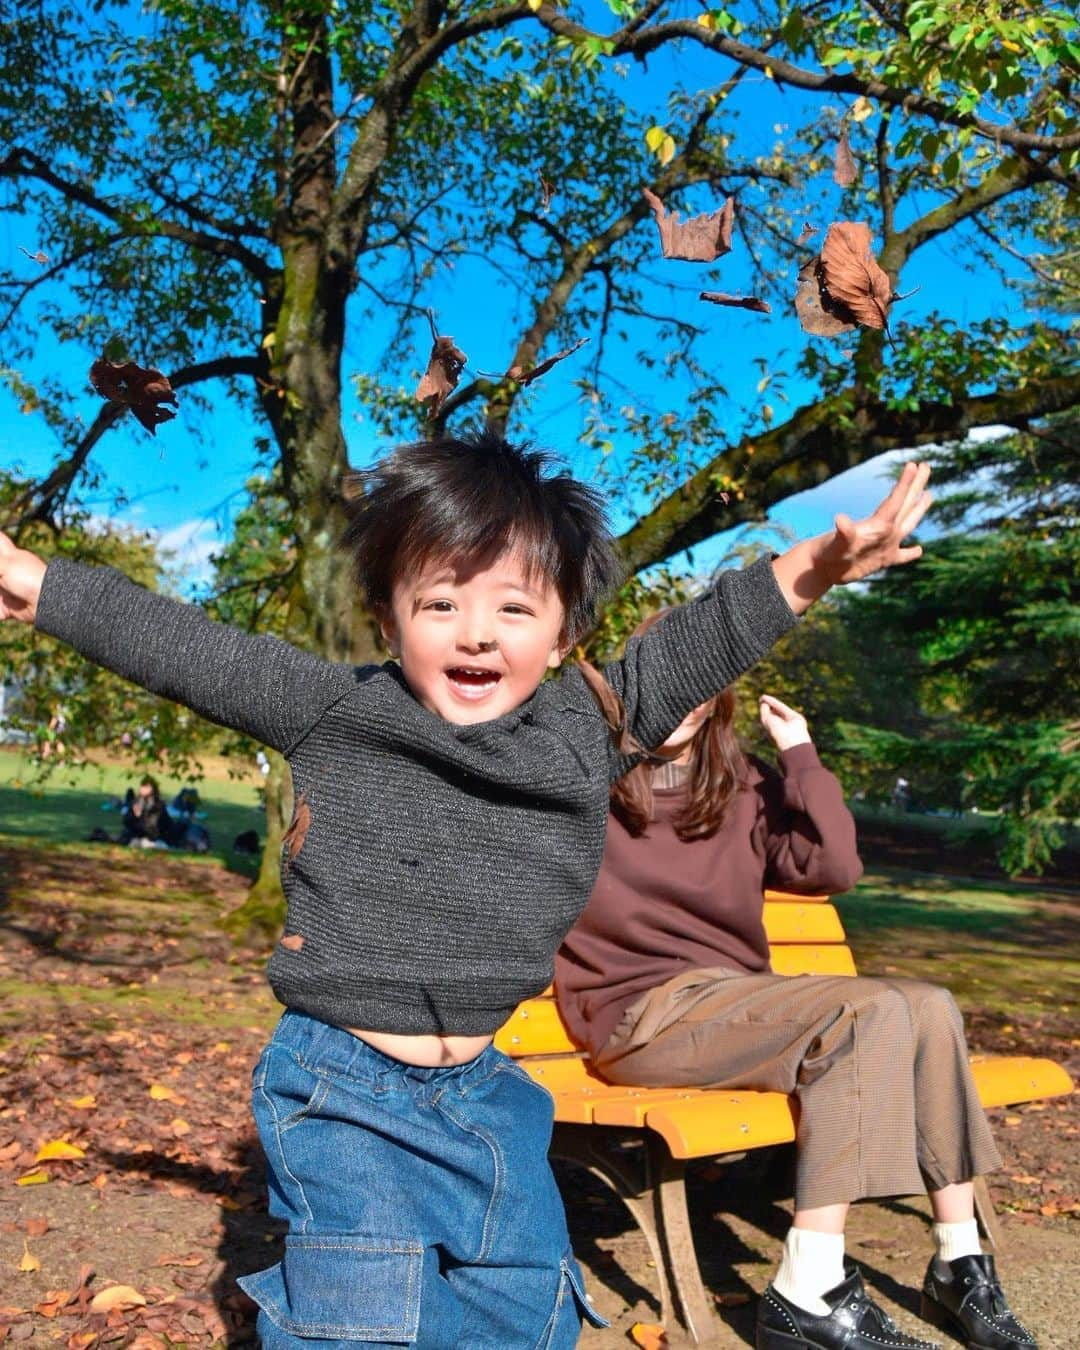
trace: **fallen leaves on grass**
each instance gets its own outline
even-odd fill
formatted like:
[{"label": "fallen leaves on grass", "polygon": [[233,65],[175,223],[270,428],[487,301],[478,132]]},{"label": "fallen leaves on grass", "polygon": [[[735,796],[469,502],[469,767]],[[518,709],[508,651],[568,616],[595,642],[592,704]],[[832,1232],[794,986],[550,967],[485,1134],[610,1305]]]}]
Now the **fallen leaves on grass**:
[{"label": "fallen leaves on grass", "polygon": [[648,188],[643,188],[643,195],[654,214],[661,241],[662,254],[666,258],[693,261],[712,262],[730,251],[734,219],[734,198],[728,198],[720,209],[710,214],[703,214],[681,222],[678,211],[668,212],[662,200]]}]

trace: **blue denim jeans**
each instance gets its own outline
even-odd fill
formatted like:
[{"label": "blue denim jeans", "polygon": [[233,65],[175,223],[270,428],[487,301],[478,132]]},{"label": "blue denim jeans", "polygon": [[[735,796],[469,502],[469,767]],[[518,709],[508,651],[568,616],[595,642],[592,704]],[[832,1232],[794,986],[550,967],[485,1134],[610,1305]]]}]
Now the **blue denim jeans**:
[{"label": "blue denim jeans", "polygon": [[268,1166],[271,1212],[289,1223],[283,1261],[239,1282],[260,1307],[258,1330],[264,1350],[311,1346],[406,1345],[425,1350],[568,1350],[577,1343],[582,1317],[606,1326],[589,1305],[570,1249],[563,1207],[547,1158],[552,1122],[552,1098],[509,1059],[491,1047],[464,1065],[435,1069],[410,1066],[383,1055],[349,1033],[296,1012],[285,1012],[254,1073],[254,1112]]}]

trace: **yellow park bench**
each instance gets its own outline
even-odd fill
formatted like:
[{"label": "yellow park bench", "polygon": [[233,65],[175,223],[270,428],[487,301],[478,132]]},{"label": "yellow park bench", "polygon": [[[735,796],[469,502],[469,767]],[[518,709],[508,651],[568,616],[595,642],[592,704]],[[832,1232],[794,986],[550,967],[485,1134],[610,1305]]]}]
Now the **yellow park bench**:
[{"label": "yellow park bench", "polygon": [[[688,1215],[685,1185],[686,1160],[717,1157],[793,1142],[795,1133],[792,1100],[782,1093],[692,1088],[634,1088],[606,1083],[569,1038],[550,990],[521,1004],[496,1036],[496,1045],[522,1065],[555,1099],[555,1123],[551,1154],[581,1164],[618,1194],[647,1238],[658,1275],[662,1323],[671,1330],[680,1326],[695,1345],[716,1344],[717,1323],[699,1271]],[[784,976],[807,973],[854,975],[857,970],[838,913],[825,897],[811,897],[767,891],[764,912],[773,969]],[[972,1068],[984,1107],[1012,1105],[1067,1093],[1073,1088],[1068,1074],[1052,1060],[1020,1056],[972,1058]],[[984,1181],[976,1183],[977,1214],[988,1239],[996,1246],[1001,1239]]]}]

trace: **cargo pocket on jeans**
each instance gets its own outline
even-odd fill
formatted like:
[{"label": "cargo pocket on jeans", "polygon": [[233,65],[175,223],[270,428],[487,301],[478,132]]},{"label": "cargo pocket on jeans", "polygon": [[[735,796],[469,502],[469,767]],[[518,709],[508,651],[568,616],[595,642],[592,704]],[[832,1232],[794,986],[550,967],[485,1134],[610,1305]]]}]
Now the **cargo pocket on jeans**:
[{"label": "cargo pocket on jeans", "polygon": [[290,1334],[303,1338],[414,1343],[418,1334],[424,1246],[415,1242],[378,1239],[352,1234],[288,1234],[283,1262],[237,1281],[276,1326]]}]

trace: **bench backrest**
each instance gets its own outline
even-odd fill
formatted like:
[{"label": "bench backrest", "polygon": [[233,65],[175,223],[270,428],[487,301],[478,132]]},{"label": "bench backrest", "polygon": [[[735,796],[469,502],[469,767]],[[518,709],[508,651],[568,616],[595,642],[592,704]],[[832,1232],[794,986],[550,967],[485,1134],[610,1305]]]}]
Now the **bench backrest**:
[{"label": "bench backrest", "polygon": [[[854,959],[848,946],[839,915],[827,896],[807,896],[769,890],[765,892],[764,921],[769,942],[772,968],[777,974],[792,975],[806,973],[852,975],[856,973]],[[514,1058],[539,1055],[578,1056],[580,1052],[571,1039],[558,1012],[551,988],[545,994],[521,1003],[495,1037],[496,1047]],[[564,1068],[571,1074],[578,1073],[579,1069],[568,1064]]]}]

